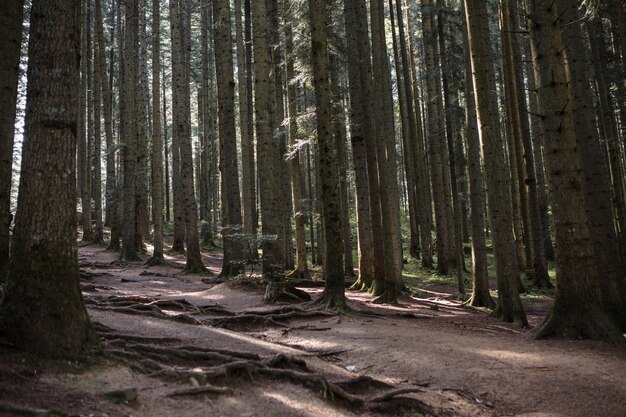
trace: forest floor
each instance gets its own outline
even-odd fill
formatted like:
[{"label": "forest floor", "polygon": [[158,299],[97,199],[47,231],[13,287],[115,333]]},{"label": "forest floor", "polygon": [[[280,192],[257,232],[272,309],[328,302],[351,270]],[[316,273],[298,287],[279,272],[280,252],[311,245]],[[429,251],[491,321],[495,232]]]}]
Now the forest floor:
[{"label": "forest floor", "polygon": [[[440,416],[485,417],[491,416],[558,417],[626,416],[626,349],[591,341],[531,341],[527,331],[489,317],[483,312],[465,308],[452,297],[454,287],[424,282],[416,296],[404,296],[399,307],[372,305],[368,294],[346,291],[355,314],[340,316],[318,311],[305,304],[263,305],[263,288],[251,279],[225,282],[215,278],[221,267],[221,256],[207,253],[203,257],[213,275],[183,275],[184,257],[167,254],[168,265],[147,267],[143,262],[131,263],[117,261],[118,255],[94,244],[80,247],[81,282],[88,310],[102,344],[82,362],[45,361],[0,347],[0,416],[40,415],[103,416],[259,416]],[[541,298],[524,301],[531,325],[537,325],[549,308],[549,299]],[[322,288],[312,283],[301,288],[315,298]],[[44,413],[56,409],[60,414]]]}]

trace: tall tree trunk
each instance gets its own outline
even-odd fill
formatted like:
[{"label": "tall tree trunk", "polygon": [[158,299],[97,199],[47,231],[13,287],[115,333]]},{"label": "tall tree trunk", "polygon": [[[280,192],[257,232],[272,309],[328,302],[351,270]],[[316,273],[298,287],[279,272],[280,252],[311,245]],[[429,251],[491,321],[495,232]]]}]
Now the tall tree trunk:
[{"label": "tall tree trunk", "polygon": [[138,0],[127,0],[125,4],[125,15],[126,23],[124,31],[124,43],[122,55],[124,60],[123,69],[124,105],[121,114],[124,138],[123,157],[124,174],[123,183],[123,236],[122,259],[129,261],[138,260],[137,250],[136,219],[136,183],[135,174],[137,143],[135,117],[137,104],[135,95],[137,83],[138,23]]},{"label": "tall tree trunk", "polygon": [[517,27],[516,13],[508,1],[501,0],[500,4],[505,75],[510,112],[510,117],[515,144],[516,166],[519,176],[519,186],[524,225],[526,257],[528,267],[532,262],[533,270],[530,275],[534,284],[540,288],[551,288],[545,259],[544,236],[540,215],[534,170],[534,162],[525,99],[523,91],[523,83],[522,74],[516,68],[516,63],[522,60],[520,51],[512,30]]},{"label": "tall tree trunk", "polygon": [[316,302],[328,308],[335,308],[341,311],[347,310],[345,298],[345,280],[343,266],[341,213],[336,146],[333,142],[332,123],[332,109],[330,95],[327,42],[326,33],[327,21],[326,0],[309,0],[309,8],[311,28],[311,39],[313,74],[313,83],[315,88],[317,128],[320,159],[319,160],[320,167],[321,187],[325,192],[321,195],[325,234],[324,272],[325,284],[324,292]]},{"label": "tall tree trunk", "polygon": [[160,47],[160,0],[152,0],[152,109],[153,113],[151,178],[152,182],[152,218],[154,230],[153,231],[153,253],[150,263],[155,264],[163,262],[163,151],[161,121],[161,104],[160,100],[161,94],[160,71],[161,64]]},{"label": "tall tree trunk", "polygon": [[478,122],[486,170],[487,192],[491,220],[498,287],[498,303],[493,314],[507,322],[514,322],[521,326],[527,326],[528,324],[516,286],[518,275],[517,261],[512,226],[511,228],[512,207],[510,190],[507,183],[506,166],[503,147],[499,136],[497,118],[497,110],[493,106],[494,102],[490,93],[495,90],[494,72],[491,66],[492,59],[488,43],[488,17],[485,3],[480,0],[465,0],[465,9],[471,58],[471,63]]},{"label": "tall tree trunk", "polygon": [[172,29],[172,45],[173,87],[176,92],[174,96],[175,101],[173,107],[178,116],[174,126],[178,134],[179,141],[180,163],[181,200],[176,201],[181,207],[184,214],[185,234],[185,242],[187,247],[185,272],[195,273],[206,271],[200,251],[198,232],[198,219],[194,188],[193,166],[191,136],[189,75],[190,21],[190,13],[188,0],[170,0],[174,3],[173,12],[170,17]]},{"label": "tall tree trunk", "polygon": [[[370,0],[372,38],[372,73],[374,82],[372,87],[373,97],[378,97],[377,101],[372,104],[372,119],[376,125],[372,131],[377,133],[375,143],[377,155],[380,197],[383,249],[383,275],[376,275],[372,292],[375,297],[374,302],[397,304],[398,291],[401,285],[402,252],[399,219],[400,219],[398,194],[396,174],[397,170],[397,161],[395,141],[395,134],[389,63],[386,51],[384,15],[384,4],[382,0]],[[379,104],[380,108],[373,107],[375,103]]]},{"label": "tall tree trunk", "polygon": [[271,63],[267,7],[264,1],[253,1],[251,10],[253,26],[254,56],[255,102],[257,146],[262,228],[263,239],[261,245],[263,252],[263,274],[270,282],[281,281],[283,262],[284,258],[279,213],[280,197],[276,178],[277,174],[276,170],[280,160],[280,156],[272,135],[271,92]]},{"label": "tall tree trunk", "polygon": [[443,104],[441,96],[441,82],[436,47],[436,34],[434,26],[431,0],[422,0],[422,5],[424,40],[425,64],[427,71],[427,84],[428,132],[430,147],[430,163],[435,214],[437,265],[437,272],[444,275],[448,273],[450,247],[448,247],[450,230],[452,226],[449,222],[447,207],[451,198],[449,192],[449,185],[446,186],[446,182],[448,166],[445,162],[448,157],[447,144],[445,136],[445,121],[443,111]]},{"label": "tall tree trunk", "polygon": [[284,124],[285,115],[284,96],[284,80],[283,69],[284,63],[280,32],[281,24],[280,19],[282,15],[282,3],[277,0],[266,0],[269,22],[269,33],[273,80],[272,84],[273,106],[272,113],[273,117],[272,124],[274,135],[277,139],[281,161],[278,167],[278,178],[279,184],[278,188],[282,202],[280,206],[283,235],[282,241],[284,246],[283,252],[285,268],[290,269],[294,268],[292,234],[291,219],[293,210],[289,166],[284,157],[287,152],[287,134]]},{"label": "tall tree trunk", "polygon": [[291,166],[292,190],[294,207],[296,250],[296,265],[295,269],[289,276],[304,279],[310,278],[307,262],[307,256],[305,234],[305,215],[303,201],[303,189],[302,169],[300,165],[300,157],[302,149],[302,145],[298,143],[297,104],[297,89],[296,74],[294,66],[295,56],[294,57],[293,33],[291,23],[287,23],[285,28],[287,65],[286,63],[287,91],[289,133],[291,152]]},{"label": "tall tree trunk", "polygon": [[9,230],[12,216],[10,211],[13,153],[15,123],[21,46],[24,2],[20,0],[6,3],[0,12],[0,37],[3,41],[0,44],[0,89],[3,93],[0,100],[0,214],[0,281],[4,280],[7,270],[9,258]]},{"label": "tall tree trunk", "polygon": [[[415,127],[417,136],[413,144],[413,153],[415,157],[415,164],[419,201],[419,215],[418,219],[420,231],[420,244],[422,264],[422,268],[432,269],[434,265],[433,257],[432,238],[432,196],[430,182],[430,173],[427,153],[426,155],[424,133],[422,117],[422,102],[420,99],[420,94],[419,83],[417,75],[417,67],[415,63],[415,56],[412,42],[409,45],[409,57],[413,90],[413,106],[415,113]],[[409,33],[414,33],[413,25],[411,19],[407,17],[407,28]]]},{"label": "tall tree trunk", "polygon": [[[485,231],[485,211],[483,202],[485,198],[484,183],[481,159],[481,148],[475,98],[467,29],[467,24],[464,20],[463,27],[463,36],[465,68],[464,74],[465,80],[465,100],[466,136],[468,160],[468,168],[470,212],[472,259],[472,294],[468,302],[470,306],[479,307],[495,308],[495,304],[490,293],[488,273],[487,254]],[[462,9],[465,15],[464,3]]]},{"label": "tall tree trunk", "polygon": [[[251,91],[252,75],[249,71],[251,65],[248,61],[249,57],[247,53],[250,46],[246,43],[250,41],[248,31],[250,27],[249,16],[246,17],[245,28],[242,18],[242,5],[241,0],[235,0],[234,5],[235,10],[236,34],[237,61],[239,108],[242,165],[241,169],[243,221],[243,233],[248,235],[247,251],[252,253],[253,257],[256,257],[256,244],[254,240],[256,233],[255,215],[256,211],[255,205],[256,201],[255,192],[256,188],[254,166],[254,138],[253,113],[250,108],[252,101]],[[244,45],[244,32],[247,39]],[[247,87],[250,82],[250,91]]]},{"label": "tall tree trunk", "polygon": [[[555,226],[557,284],[554,304],[546,320],[535,332],[535,338],[552,336],[577,338],[581,337],[607,339],[623,342],[622,323],[617,322],[603,303],[598,290],[603,286],[613,286],[617,283],[610,279],[602,282],[597,272],[592,240],[590,235],[583,193],[581,157],[574,130],[571,108],[569,101],[565,63],[563,54],[565,50],[561,37],[560,25],[555,23],[559,18],[556,2],[548,0],[526,0],[526,5],[539,103],[542,116],[546,164]],[[622,296],[622,313],[624,308],[623,281],[621,287],[613,287]]]},{"label": "tall tree trunk", "polygon": [[138,36],[138,55],[137,76],[135,97],[136,101],[136,111],[137,159],[135,175],[137,200],[136,205],[137,218],[136,231],[137,235],[136,239],[137,249],[143,253],[145,250],[143,239],[149,235],[148,175],[148,152],[147,148],[148,128],[148,114],[149,98],[147,92],[148,88],[147,83],[148,76],[147,71],[147,47],[146,24],[146,0],[138,0],[139,9],[138,20],[139,29]]},{"label": "tall tree trunk", "polygon": [[81,61],[80,59],[81,71],[80,124],[80,130],[81,132],[78,143],[78,187],[80,191],[81,207],[81,223],[83,231],[82,241],[91,241],[93,238],[91,216],[90,173],[89,145],[91,130],[91,91],[89,71],[91,58],[90,51],[91,30],[89,24],[90,2],[84,2],[81,6],[81,25],[82,29],[81,38]]},{"label": "tall tree trunk", "polygon": [[355,178],[358,244],[358,258],[359,276],[353,287],[355,289],[365,290],[371,287],[375,274],[374,258],[375,259],[372,229],[372,215],[370,211],[369,182],[367,165],[366,136],[369,133],[366,128],[366,122],[365,101],[366,93],[363,88],[363,66],[360,61],[370,58],[359,53],[362,44],[367,41],[367,20],[361,21],[366,18],[365,0],[345,0],[344,5],[344,16],[346,28],[353,28],[347,32],[347,51],[349,86],[350,102],[350,132]]},{"label": "tall tree trunk", "polygon": [[76,0],[43,1],[33,0],[30,21],[28,83],[25,123],[25,133],[15,230],[8,279],[0,306],[0,335],[18,348],[45,356],[74,359],[83,353],[89,342],[95,342],[95,336],[81,295],[76,236],[76,189],[73,185],[76,180],[76,148],[79,117],[80,77],[78,57],[80,52],[80,2]]},{"label": "tall tree trunk", "polygon": [[237,237],[241,232],[242,222],[239,183],[239,173],[237,159],[237,148],[235,118],[235,97],[234,90],[232,44],[230,2],[226,0],[214,0],[213,4],[216,70],[217,78],[220,161],[220,166],[222,190],[222,230],[224,253],[222,269],[220,276],[230,277],[239,275],[245,268],[244,259],[243,240]]},{"label": "tall tree trunk", "polygon": [[[594,108],[591,104],[594,100],[586,64],[584,39],[579,20],[576,1],[568,0],[559,0],[557,4],[562,18],[562,23],[567,26],[562,34],[565,47],[569,91],[574,131],[580,152],[583,176],[582,186],[588,222],[589,232],[593,247],[597,271],[602,280],[618,282],[625,279],[624,270],[619,254],[619,249],[611,203],[611,179],[606,159],[599,140]],[[611,301],[617,295],[613,290],[601,295],[605,303],[614,305],[616,317],[622,314],[620,300]],[[603,71],[598,64],[595,71]]]},{"label": "tall tree trunk", "polygon": [[[608,165],[610,172],[611,186],[613,197],[613,207],[618,239],[622,253],[622,263],[626,264],[626,196],[624,166],[619,147],[620,135],[609,84],[608,77],[606,73],[606,64],[609,60],[607,52],[607,46],[604,41],[603,28],[600,21],[596,20],[588,23],[589,36],[592,52],[592,61],[595,71],[595,83],[598,93],[597,97],[599,106],[599,119],[608,158]],[[597,235],[592,231],[595,241],[602,247],[601,234],[606,233],[610,222],[607,217],[596,219],[605,225],[598,225],[599,229]]]},{"label": "tall tree trunk", "polygon": [[[101,155],[102,144],[101,137],[101,129],[102,125],[101,120],[102,91],[99,71],[100,65],[100,56],[98,52],[100,48],[99,41],[96,35],[94,39],[94,64],[93,79],[94,133],[92,161],[93,171],[93,184],[92,189],[93,193],[95,226],[93,243],[101,244],[105,243],[104,242],[102,192]],[[102,19],[98,14],[99,2],[96,6],[95,20]]]}]

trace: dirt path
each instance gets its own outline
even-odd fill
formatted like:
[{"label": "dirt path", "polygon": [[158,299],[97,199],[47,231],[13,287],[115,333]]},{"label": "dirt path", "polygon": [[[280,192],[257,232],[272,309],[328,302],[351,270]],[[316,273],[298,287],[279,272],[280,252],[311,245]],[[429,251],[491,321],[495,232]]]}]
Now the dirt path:
[{"label": "dirt path", "polygon": [[[275,313],[276,322],[258,318],[269,310],[261,302],[262,288],[238,283],[219,283],[215,278],[181,275],[182,259],[169,257],[170,266],[146,267],[140,263],[116,263],[116,255],[94,245],[80,248],[84,290],[92,319],[107,335],[103,340],[106,354],[96,357],[92,366],[65,369],[5,350],[0,355],[0,415],[21,415],[1,410],[6,404],[33,409],[58,409],[69,415],[116,416],[349,416],[356,415],[423,416],[556,416],[561,417],[626,416],[626,350],[596,342],[530,342],[525,332],[444,299],[403,299],[403,307],[382,307],[369,304],[369,295],[348,291],[351,306],[368,314],[346,316],[284,317]],[[168,397],[177,389],[198,389],[193,372],[199,365],[180,357],[167,370],[192,377],[177,382],[141,373],[136,364],[155,366],[167,350],[193,352],[209,349],[248,358],[251,353],[260,357],[252,361],[262,368],[248,374],[234,373],[219,378],[219,385],[229,392]],[[329,383],[337,383],[347,391],[367,400],[360,404],[322,397],[334,395],[316,380],[306,383],[275,375],[302,365],[295,362],[265,366],[277,358],[306,359],[306,371],[296,373],[301,376],[323,375]],[[537,323],[548,306],[544,302],[528,305],[531,323]],[[132,388],[125,404],[105,399],[104,393]],[[381,401],[369,400],[398,388],[416,391]],[[206,263],[217,274],[221,262],[219,256],[205,256]],[[145,348],[150,341],[154,351],[137,356],[138,346]],[[123,350],[129,355],[126,361],[110,353]],[[229,314],[243,314],[246,320],[233,320]],[[320,288],[304,288],[314,296]],[[139,305],[142,311],[127,311]],[[263,376],[273,371],[274,377]]]}]

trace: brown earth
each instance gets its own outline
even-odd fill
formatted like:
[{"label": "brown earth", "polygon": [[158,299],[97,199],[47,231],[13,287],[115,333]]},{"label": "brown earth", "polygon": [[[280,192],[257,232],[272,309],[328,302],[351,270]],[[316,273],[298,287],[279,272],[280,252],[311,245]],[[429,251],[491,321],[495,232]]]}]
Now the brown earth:
[{"label": "brown earth", "polygon": [[[464,307],[449,297],[452,290],[444,287],[429,288],[428,298],[405,297],[399,307],[372,305],[368,294],[347,291],[350,305],[357,313],[343,316],[312,313],[312,306],[282,304],[270,307],[262,304],[263,287],[250,281],[222,282],[214,277],[182,274],[183,257],[168,255],[168,265],[148,267],[141,263],[117,262],[117,255],[93,244],[80,249],[83,289],[90,315],[101,335],[102,345],[81,364],[42,360],[4,347],[0,349],[0,416],[41,415],[48,409],[72,416],[305,416],[494,416],[557,417],[626,416],[626,349],[598,342],[582,341],[530,341],[528,332]],[[526,303],[530,323],[538,324],[550,305],[547,301]],[[218,255],[205,255],[205,262],[216,275],[222,260]],[[127,389],[120,400],[109,399],[104,393]],[[312,284],[302,288],[314,298],[322,289]],[[210,388],[223,393],[196,392]],[[186,389],[185,395],[171,395]]]}]

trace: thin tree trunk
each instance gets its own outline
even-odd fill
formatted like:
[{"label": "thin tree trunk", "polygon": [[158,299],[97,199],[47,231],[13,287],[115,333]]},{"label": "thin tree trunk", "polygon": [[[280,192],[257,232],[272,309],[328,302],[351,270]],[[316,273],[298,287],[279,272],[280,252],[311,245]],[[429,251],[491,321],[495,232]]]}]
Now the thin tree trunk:
[{"label": "thin tree trunk", "polygon": [[151,178],[152,182],[152,217],[154,229],[153,234],[153,253],[150,263],[160,263],[164,260],[163,251],[163,151],[161,121],[161,105],[160,100],[161,94],[160,71],[161,64],[160,49],[160,0],[152,0],[152,102],[153,113]]},{"label": "thin tree trunk", "polygon": [[20,0],[5,3],[0,12],[0,57],[0,89],[3,93],[0,100],[0,161],[0,281],[4,280],[7,270],[9,259],[9,230],[12,216],[10,210],[12,174],[13,152],[16,111],[22,32],[24,1]]}]

